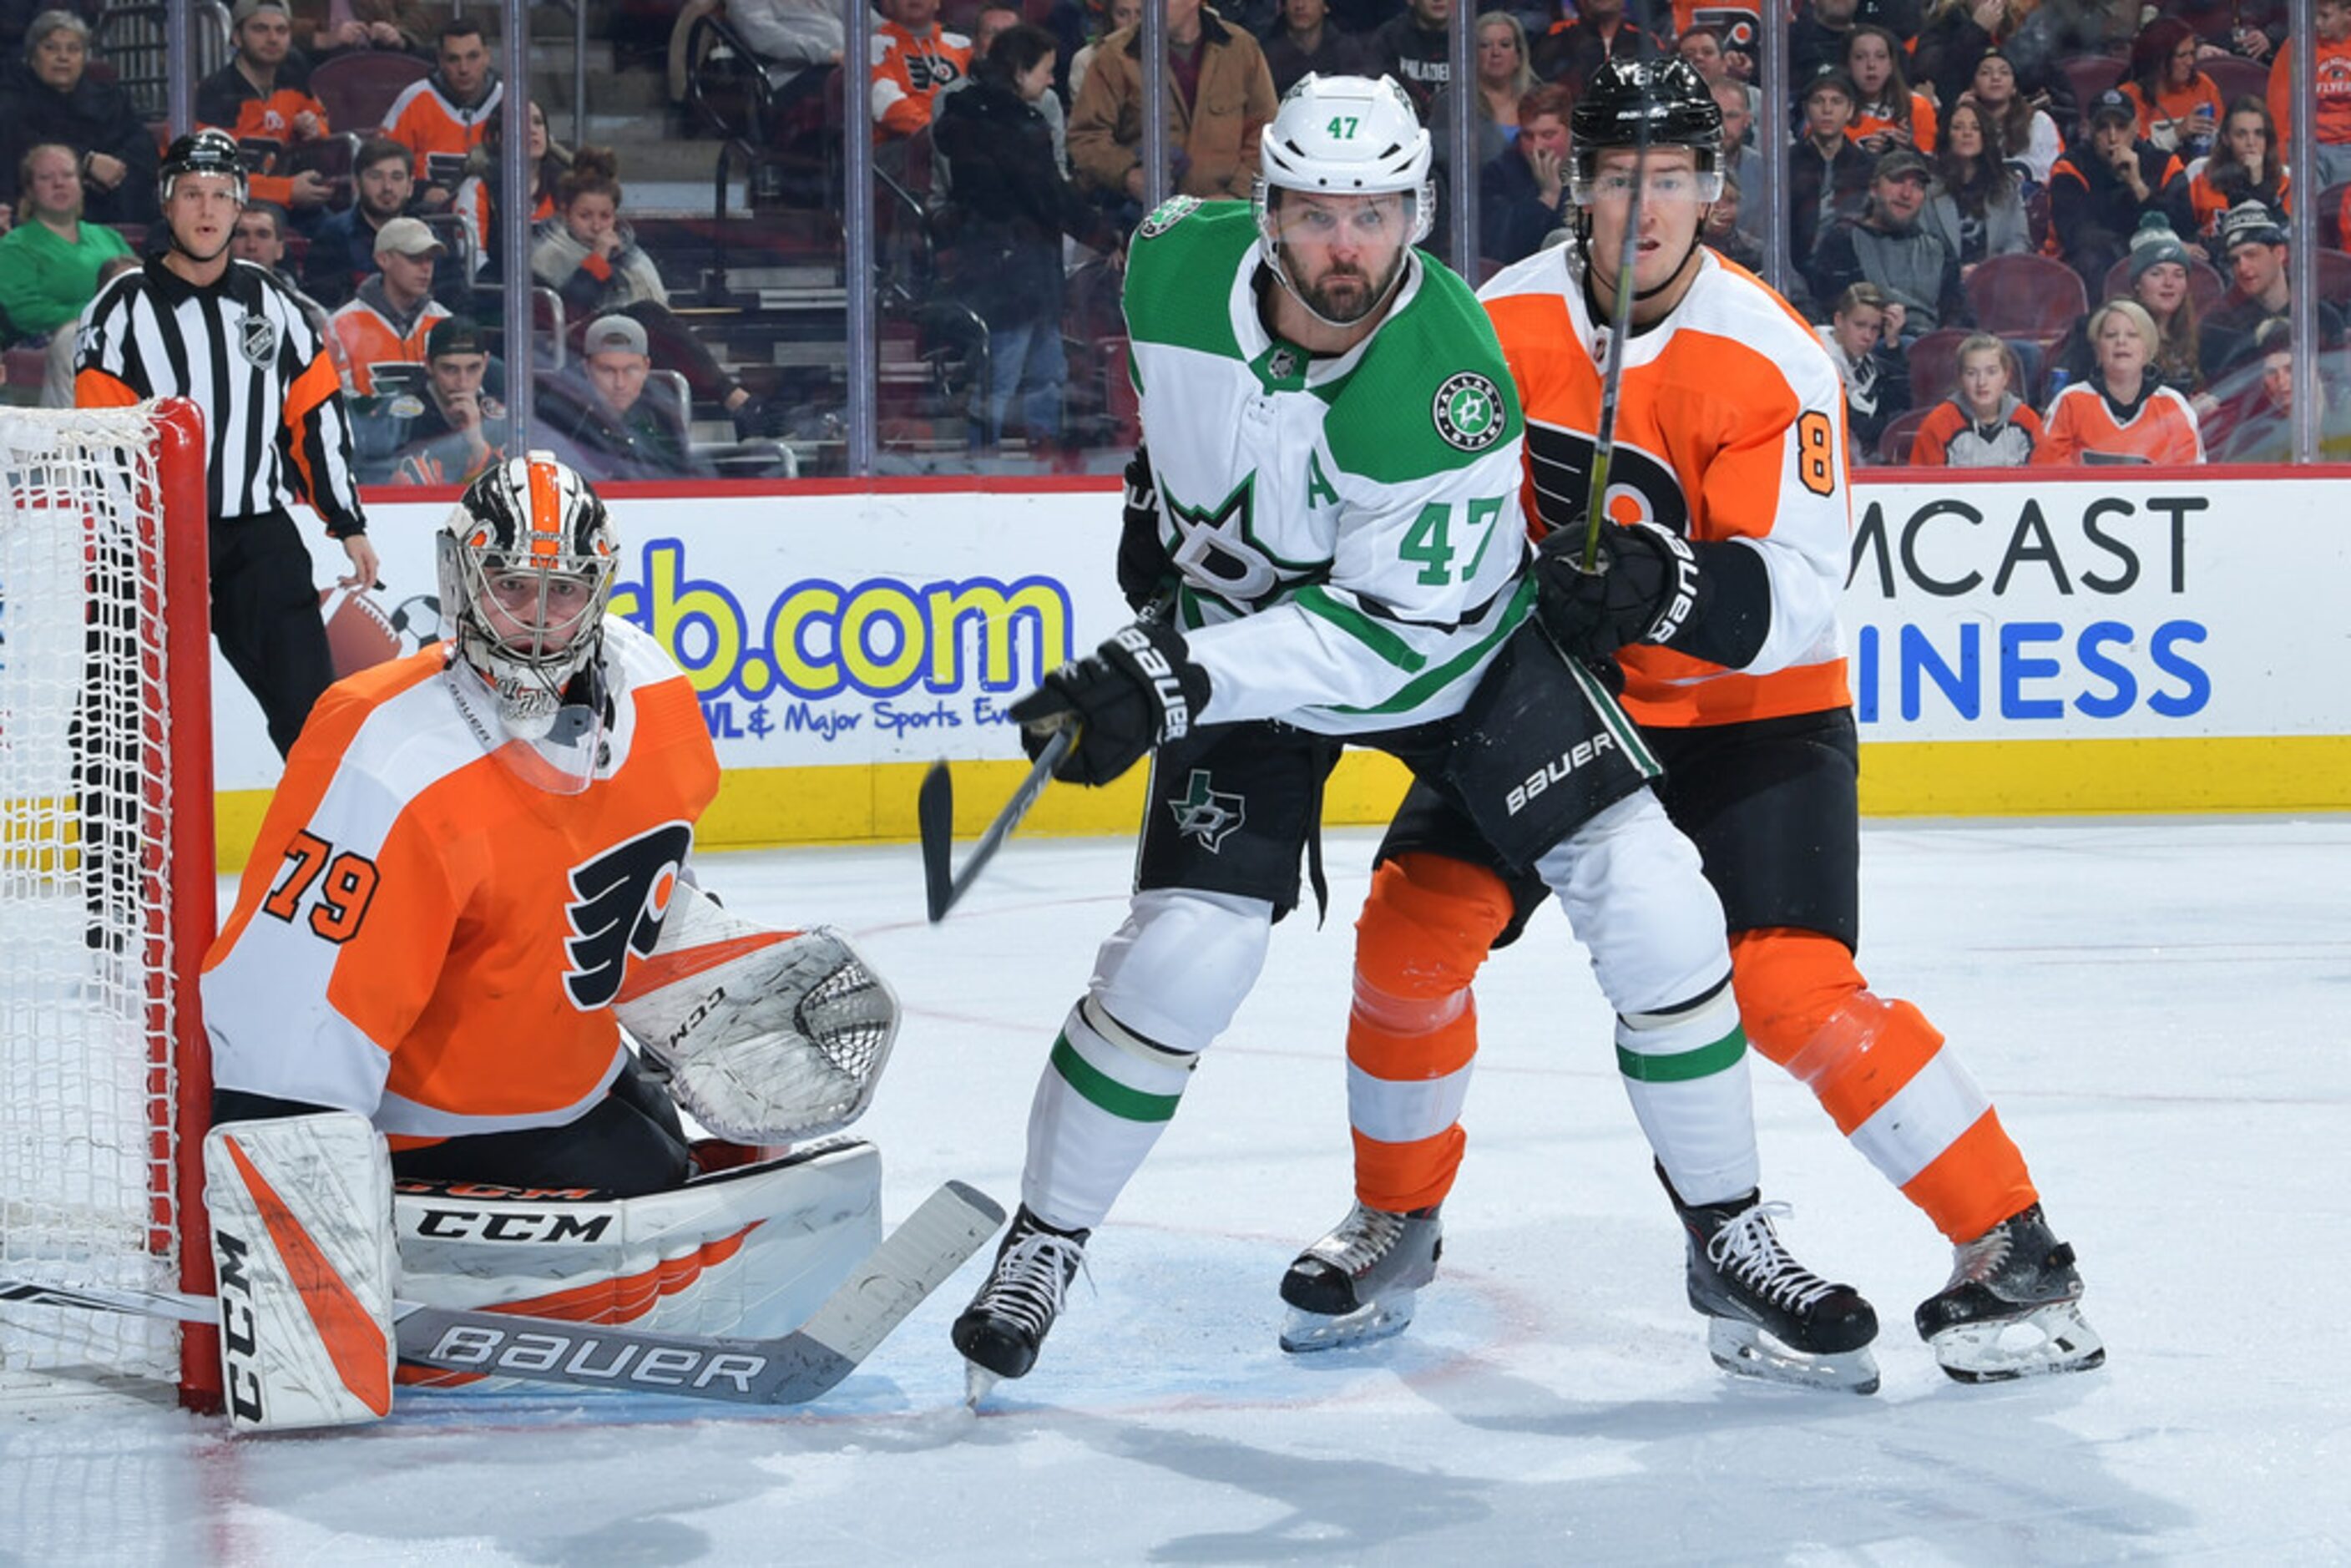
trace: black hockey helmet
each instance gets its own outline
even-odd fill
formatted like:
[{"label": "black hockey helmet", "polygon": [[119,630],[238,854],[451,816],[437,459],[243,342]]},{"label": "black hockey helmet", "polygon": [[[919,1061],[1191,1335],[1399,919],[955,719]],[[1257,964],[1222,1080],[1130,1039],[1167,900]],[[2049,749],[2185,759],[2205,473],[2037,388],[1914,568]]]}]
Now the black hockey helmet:
[{"label": "black hockey helmet", "polygon": [[1688,147],[1696,153],[1698,168],[1718,195],[1723,148],[1723,116],[1706,81],[1686,61],[1674,57],[1658,60],[1612,60],[1600,65],[1573,108],[1570,129],[1573,157],[1571,172],[1572,195],[1580,205],[1589,202],[1592,179],[1600,152],[1637,145],[1645,120],[1651,147]]},{"label": "black hockey helmet", "polygon": [[191,173],[221,174],[234,179],[238,202],[246,200],[246,171],[243,153],[236,141],[222,130],[206,128],[175,139],[167,149],[160,167],[159,193],[162,199],[168,202],[177,177]]}]

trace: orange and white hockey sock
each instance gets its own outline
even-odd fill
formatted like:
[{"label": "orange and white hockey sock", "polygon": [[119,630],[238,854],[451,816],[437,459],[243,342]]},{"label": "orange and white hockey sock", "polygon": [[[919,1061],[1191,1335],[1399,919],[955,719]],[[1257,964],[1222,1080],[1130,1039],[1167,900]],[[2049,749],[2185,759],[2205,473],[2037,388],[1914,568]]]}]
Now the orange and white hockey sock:
[{"label": "orange and white hockey sock", "polygon": [[1915,1005],[1870,993],[1844,944],[1823,934],[1791,928],[1763,928],[1732,935],[1735,988],[1750,1043],[1808,1086],[1854,1145],[1955,1242],[1968,1241],[2037,1200],[2022,1155],[2003,1130],[1990,1099]]},{"label": "orange and white hockey sock", "polygon": [[1366,1205],[1396,1213],[1438,1204],[1448,1194],[1467,1145],[1459,1122],[1477,1048],[1476,1014],[1470,987],[1493,942],[1508,924],[1513,905],[1506,884],[1490,871],[1431,854],[1405,854],[1379,866],[1359,922],[1354,987],[1348,1028],[1349,1112],[1354,1146],[1357,1197]]}]

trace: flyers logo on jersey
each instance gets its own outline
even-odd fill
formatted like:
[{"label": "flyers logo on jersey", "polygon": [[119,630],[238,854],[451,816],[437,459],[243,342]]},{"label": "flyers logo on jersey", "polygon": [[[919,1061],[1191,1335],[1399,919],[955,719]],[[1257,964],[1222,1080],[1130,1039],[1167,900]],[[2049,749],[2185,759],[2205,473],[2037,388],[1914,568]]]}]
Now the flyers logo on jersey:
[{"label": "flyers logo on jersey", "polygon": [[629,955],[652,956],[677,878],[693,844],[691,824],[676,821],[659,826],[603,852],[569,874],[573,898],[566,912],[572,935],[564,945],[570,965],[564,977],[565,991],[575,1007],[585,1012],[608,1006],[620,990]]},{"label": "flyers logo on jersey", "polygon": [[[1592,434],[1529,420],[1527,440],[1528,465],[1534,484],[1539,517],[1546,530],[1576,523],[1586,504],[1594,444]],[[1604,508],[1610,521],[1624,524],[1653,522],[1675,536],[1687,537],[1691,512],[1678,480],[1668,465],[1620,437],[1612,455]]]},{"label": "flyers logo on jersey", "polygon": [[1438,389],[1432,404],[1432,415],[1439,434],[1447,444],[1466,452],[1481,452],[1499,440],[1508,425],[1507,408],[1494,381],[1476,371],[1462,371],[1447,379]]}]

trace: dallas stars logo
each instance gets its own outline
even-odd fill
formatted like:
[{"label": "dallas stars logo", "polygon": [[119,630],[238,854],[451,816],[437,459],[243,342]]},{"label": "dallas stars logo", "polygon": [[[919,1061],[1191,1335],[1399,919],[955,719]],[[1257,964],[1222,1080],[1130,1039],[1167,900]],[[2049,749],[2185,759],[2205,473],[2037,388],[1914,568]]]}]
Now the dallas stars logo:
[{"label": "dallas stars logo", "polygon": [[1432,415],[1439,435],[1448,444],[1466,452],[1480,452],[1499,440],[1506,426],[1505,406],[1497,385],[1489,378],[1476,371],[1460,371],[1441,384],[1432,403]]},{"label": "dallas stars logo", "polygon": [[1167,803],[1176,821],[1179,836],[1196,838],[1209,853],[1217,853],[1225,838],[1243,825],[1246,820],[1245,799],[1239,794],[1215,790],[1208,769],[1194,769],[1189,775],[1186,797]]}]

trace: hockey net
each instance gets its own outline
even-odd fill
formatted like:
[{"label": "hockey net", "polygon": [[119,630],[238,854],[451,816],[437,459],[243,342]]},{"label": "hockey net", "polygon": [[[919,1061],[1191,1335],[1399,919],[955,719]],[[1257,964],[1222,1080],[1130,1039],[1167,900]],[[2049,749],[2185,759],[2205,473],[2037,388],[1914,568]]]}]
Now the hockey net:
[{"label": "hockey net", "polygon": [[[206,512],[201,420],[192,403],[178,402],[115,410],[0,410],[0,1279],[51,1285],[210,1290],[196,1171],[209,1086],[194,982],[214,923]],[[176,1385],[186,1403],[208,1404],[218,1382],[210,1334],[155,1320],[0,1302],[0,1406],[77,1396],[112,1385]]]}]

